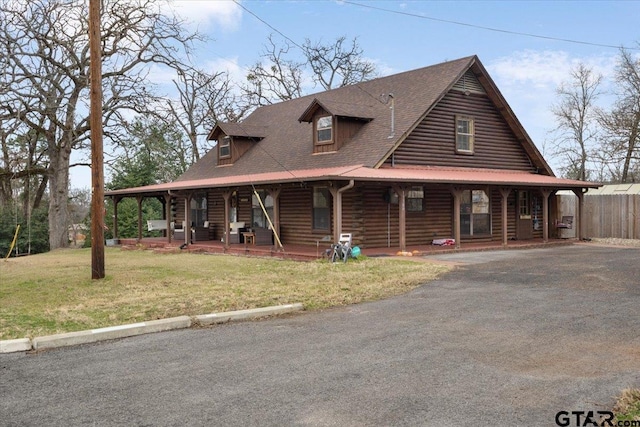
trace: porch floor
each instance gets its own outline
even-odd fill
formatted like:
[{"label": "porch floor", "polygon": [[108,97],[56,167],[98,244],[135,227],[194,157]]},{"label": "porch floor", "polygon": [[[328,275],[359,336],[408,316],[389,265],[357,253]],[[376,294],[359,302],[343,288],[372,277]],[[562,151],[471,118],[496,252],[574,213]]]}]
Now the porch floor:
[{"label": "porch floor", "polygon": [[[183,250],[193,253],[222,253],[238,255],[270,257],[308,261],[323,258],[326,250],[330,248],[330,242],[320,242],[317,246],[305,245],[284,245],[284,249],[276,250],[276,246],[261,246],[242,244],[230,244],[227,249],[221,241],[203,241],[191,244],[181,250],[182,241],[168,243],[164,237],[148,237],[139,241],[135,238],[121,238],[119,246],[123,249],[131,249],[140,248],[153,250],[159,253],[179,252]],[[453,246],[422,245],[418,246],[408,246],[403,255],[410,253],[414,256],[426,256],[447,253],[454,253],[499,250],[526,249],[565,245],[570,245],[578,241],[574,239],[550,239],[546,243],[541,239],[533,239],[529,240],[508,240],[507,247],[503,246],[501,241],[489,242],[463,242],[458,250]],[[400,247],[362,248],[361,253],[370,257],[379,257],[396,256],[400,254]]]}]

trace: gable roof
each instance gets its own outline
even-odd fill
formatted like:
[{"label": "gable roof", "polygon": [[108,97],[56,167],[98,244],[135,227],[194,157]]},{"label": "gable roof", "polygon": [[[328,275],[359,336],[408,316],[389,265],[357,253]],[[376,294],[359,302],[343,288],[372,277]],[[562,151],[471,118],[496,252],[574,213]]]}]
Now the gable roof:
[{"label": "gable roof", "polygon": [[[241,123],[218,123],[210,133],[208,139],[216,139],[221,134],[246,138],[256,141],[234,164],[218,166],[218,149],[211,149],[174,182],[106,192],[105,195],[158,194],[168,191],[187,190],[257,184],[348,179],[367,181],[421,182],[449,184],[486,184],[565,188],[596,188],[599,184],[556,178],[528,135],[476,56],[472,56],[439,64],[258,108]],[[460,167],[400,166],[388,167],[384,162],[445,96],[454,87],[459,89],[461,79],[467,79],[474,85],[473,90],[488,95],[539,172],[514,171]],[[337,151],[313,154],[313,113],[322,108],[335,116],[361,119],[365,122],[352,138]],[[393,130],[389,102],[390,94],[393,98],[394,113]]]},{"label": "gable roof", "polygon": [[[428,112],[471,67],[479,62],[477,57],[472,56],[384,77],[258,108],[237,126],[262,127],[265,131],[265,137],[250,149],[232,165],[217,167],[215,155],[208,155],[217,150],[212,150],[180,177],[178,181],[293,170],[319,169],[352,165],[361,165],[372,168],[377,168],[417,125]],[[352,116],[362,116],[373,119],[365,125],[337,152],[313,154],[313,132],[310,123],[299,121],[316,103],[339,115]],[[394,137],[390,139],[391,123],[390,105],[383,102],[382,97],[393,93],[394,103]]]}]

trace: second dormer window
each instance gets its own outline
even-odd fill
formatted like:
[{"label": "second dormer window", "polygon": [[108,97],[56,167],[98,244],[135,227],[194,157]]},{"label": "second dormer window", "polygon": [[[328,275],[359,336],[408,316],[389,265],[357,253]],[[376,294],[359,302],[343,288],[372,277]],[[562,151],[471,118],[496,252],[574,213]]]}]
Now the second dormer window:
[{"label": "second dormer window", "polygon": [[332,116],[324,116],[317,119],[316,128],[316,143],[328,143],[332,142]]},{"label": "second dormer window", "polygon": [[230,157],[231,153],[231,137],[227,136],[224,136],[219,142],[219,157],[221,158],[225,158]]}]

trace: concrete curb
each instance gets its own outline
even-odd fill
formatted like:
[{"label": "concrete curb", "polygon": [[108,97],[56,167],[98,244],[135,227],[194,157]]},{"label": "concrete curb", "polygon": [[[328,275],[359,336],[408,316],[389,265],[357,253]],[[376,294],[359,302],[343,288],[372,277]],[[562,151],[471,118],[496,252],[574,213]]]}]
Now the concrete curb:
[{"label": "concrete curb", "polygon": [[235,321],[253,319],[304,310],[301,303],[270,307],[209,314],[191,317],[185,316],[96,329],[39,337],[32,339],[26,338],[0,341],[0,353],[5,353],[56,348],[90,343],[170,330],[189,328],[192,324],[205,325],[217,324]]},{"label": "concrete curb", "polygon": [[224,323],[234,321],[253,319],[280,314],[284,314],[303,310],[303,306],[300,302],[295,304],[291,304],[269,307],[217,313],[195,316],[195,323],[202,325],[207,325]]},{"label": "concrete curb", "polygon": [[32,344],[34,350],[53,348],[91,343],[99,341],[122,338],[144,334],[182,328],[187,328],[191,326],[191,319],[187,316],[179,317],[139,323],[75,332],[54,335],[34,338]]},{"label": "concrete curb", "polygon": [[0,341],[0,353],[5,353],[25,351],[31,350],[32,346],[30,338],[24,338],[22,339],[16,339]]}]

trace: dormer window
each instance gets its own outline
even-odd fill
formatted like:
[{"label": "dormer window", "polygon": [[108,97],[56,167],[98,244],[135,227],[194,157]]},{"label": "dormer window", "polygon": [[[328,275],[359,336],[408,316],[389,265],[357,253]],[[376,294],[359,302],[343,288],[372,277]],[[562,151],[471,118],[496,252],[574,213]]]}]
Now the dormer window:
[{"label": "dormer window", "polygon": [[222,158],[227,158],[231,156],[231,137],[229,136],[225,136],[219,140],[219,157]]},{"label": "dormer window", "polygon": [[332,116],[322,116],[317,119],[316,126],[316,143],[321,144],[331,143],[333,140],[332,127],[333,129],[333,121]]}]

